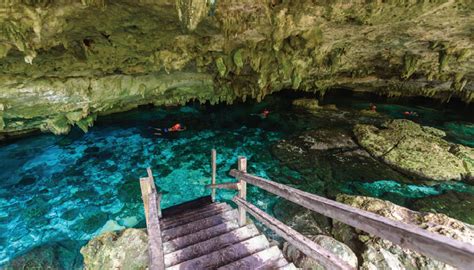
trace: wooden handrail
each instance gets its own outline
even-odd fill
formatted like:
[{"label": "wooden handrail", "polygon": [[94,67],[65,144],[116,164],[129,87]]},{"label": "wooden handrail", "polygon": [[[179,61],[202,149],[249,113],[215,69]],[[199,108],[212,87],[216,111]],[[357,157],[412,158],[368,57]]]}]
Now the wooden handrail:
[{"label": "wooden handrail", "polygon": [[[217,150],[213,149],[211,151],[211,185],[215,185],[216,183],[216,151]],[[211,192],[211,196],[212,202],[215,202],[216,196],[216,189],[217,188],[213,187]]]},{"label": "wooden handrail", "polygon": [[161,232],[159,219],[158,212],[158,207],[157,203],[158,199],[156,191],[149,193],[149,221],[147,224],[148,239],[149,261],[149,270],[165,270],[164,257]]},{"label": "wooden handrail", "polygon": [[157,193],[157,191],[152,173],[151,168],[147,168],[148,177],[140,178],[140,185],[144,206],[148,237],[149,265],[149,270],[164,270],[164,257],[160,225],[161,209],[161,193]]},{"label": "wooden handrail", "polygon": [[474,246],[468,243],[463,242],[438,234],[424,230],[416,226],[392,220],[376,214],[303,191],[294,188],[243,172],[234,169],[229,173],[232,176],[286,199],[304,207],[339,221],[366,232],[390,241],[402,247],[414,250],[435,259],[457,267],[461,269],[474,269]]},{"label": "wooden handrail", "polygon": [[319,262],[328,269],[342,269],[346,270],[355,269],[329,251],[314,242],[266,213],[250,203],[236,196],[232,199],[238,206],[244,208],[253,216],[288,242],[295,246],[308,256]]},{"label": "wooden handrail", "polygon": [[226,183],[214,184],[206,185],[205,188],[210,188],[215,190],[216,189],[222,189],[239,190],[240,188],[240,187],[239,183],[235,183],[231,182],[230,183]]}]

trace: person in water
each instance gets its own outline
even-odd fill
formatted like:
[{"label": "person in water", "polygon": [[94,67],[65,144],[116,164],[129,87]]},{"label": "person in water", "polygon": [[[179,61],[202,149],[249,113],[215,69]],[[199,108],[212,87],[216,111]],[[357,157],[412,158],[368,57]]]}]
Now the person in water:
[{"label": "person in water", "polygon": [[270,111],[266,109],[264,109],[260,115],[262,118],[267,118],[270,113]]},{"label": "person in water", "polygon": [[369,107],[370,111],[375,112],[376,112],[376,108],[377,108],[375,104],[371,103],[370,103]]},{"label": "person in water", "polygon": [[418,113],[413,111],[406,111],[402,114],[404,114],[404,116],[409,117],[417,117],[418,115]]},{"label": "person in water", "polygon": [[172,132],[178,132],[186,130],[186,127],[182,126],[180,123],[176,123],[176,124],[169,128],[153,128],[159,132],[153,134],[157,135],[161,135]]}]

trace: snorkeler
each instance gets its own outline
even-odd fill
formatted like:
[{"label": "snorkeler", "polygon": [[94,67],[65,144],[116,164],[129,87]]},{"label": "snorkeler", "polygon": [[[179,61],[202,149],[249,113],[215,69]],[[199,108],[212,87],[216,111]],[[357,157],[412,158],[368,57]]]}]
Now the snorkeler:
[{"label": "snorkeler", "polygon": [[180,123],[176,123],[176,124],[169,128],[153,128],[159,132],[157,133],[153,133],[156,135],[162,135],[171,132],[178,132],[186,130],[186,127],[182,126]]},{"label": "snorkeler", "polygon": [[403,114],[404,116],[409,117],[417,117],[418,115],[418,113],[413,111],[405,111]]},{"label": "snorkeler", "polygon": [[376,108],[377,108],[375,104],[371,103],[370,103],[369,107],[370,111],[375,112],[376,112]]}]

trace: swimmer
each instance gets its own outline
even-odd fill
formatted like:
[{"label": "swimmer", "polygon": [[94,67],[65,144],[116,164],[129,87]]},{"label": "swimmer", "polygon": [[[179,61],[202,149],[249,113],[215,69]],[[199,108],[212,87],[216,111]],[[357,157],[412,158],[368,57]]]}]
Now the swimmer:
[{"label": "swimmer", "polygon": [[375,112],[376,112],[376,108],[377,108],[375,104],[371,103],[370,103],[369,107],[370,111]]},{"label": "swimmer", "polygon": [[260,115],[262,118],[267,118],[270,113],[270,111],[266,109],[264,109]]},{"label": "swimmer", "polygon": [[417,112],[411,111],[405,111],[403,114],[404,116],[409,117],[416,117],[418,116]]},{"label": "swimmer", "polygon": [[153,128],[159,132],[153,134],[157,135],[162,135],[171,132],[178,132],[186,130],[186,127],[182,126],[180,123],[176,123],[176,124],[169,128]]}]

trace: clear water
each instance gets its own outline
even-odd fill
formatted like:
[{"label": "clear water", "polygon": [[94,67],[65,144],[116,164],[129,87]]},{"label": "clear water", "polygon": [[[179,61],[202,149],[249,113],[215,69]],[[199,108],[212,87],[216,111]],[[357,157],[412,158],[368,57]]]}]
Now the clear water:
[{"label": "clear water", "polygon": [[[226,175],[230,169],[235,167],[237,157],[241,155],[248,158],[249,172],[284,183],[293,183],[306,177],[298,171],[281,165],[279,160],[272,155],[271,148],[278,140],[287,138],[302,131],[330,125],[350,128],[351,124],[346,122],[336,123],[293,109],[287,100],[276,97],[271,97],[259,104],[251,103],[209,107],[193,104],[179,108],[159,108],[145,107],[133,111],[99,118],[95,126],[86,134],[74,129],[68,136],[38,135],[0,145],[0,265],[38,246],[55,243],[74,242],[76,250],[89,239],[102,232],[130,227],[144,227],[144,219],[138,179],[146,175],[146,167],[152,167],[157,184],[164,194],[163,208],[210,194],[204,187],[210,180],[210,150],[215,147],[218,152],[218,182],[226,182],[234,180]],[[445,183],[433,186],[426,186],[400,182],[395,179],[386,180],[383,175],[378,178],[360,181],[343,174],[336,183],[326,183],[341,192],[366,195],[401,201],[407,198],[418,198],[441,194],[447,190],[474,193],[473,187],[463,183]],[[427,123],[445,129],[450,135],[452,140],[472,146],[474,142],[474,125],[455,113],[446,114],[437,110],[409,107],[417,110]],[[251,186],[248,196],[253,203],[270,212],[276,201],[274,197]],[[179,121],[189,128],[183,132],[164,137],[155,136],[152,127],[167,127]],[[407,108],[392,104],[379,104],[380,111],[388,117],[397,118]],[[349,112],[353,109],[367,108],[369,102],[362,100],[340,105]],[[265,106],[273,111],[268,119],[259,118],[258,114]],[[231,200],[234,192],[218,192],[219,200]],[[299,188],[321,193],[309,186],[292,184]]]}]

